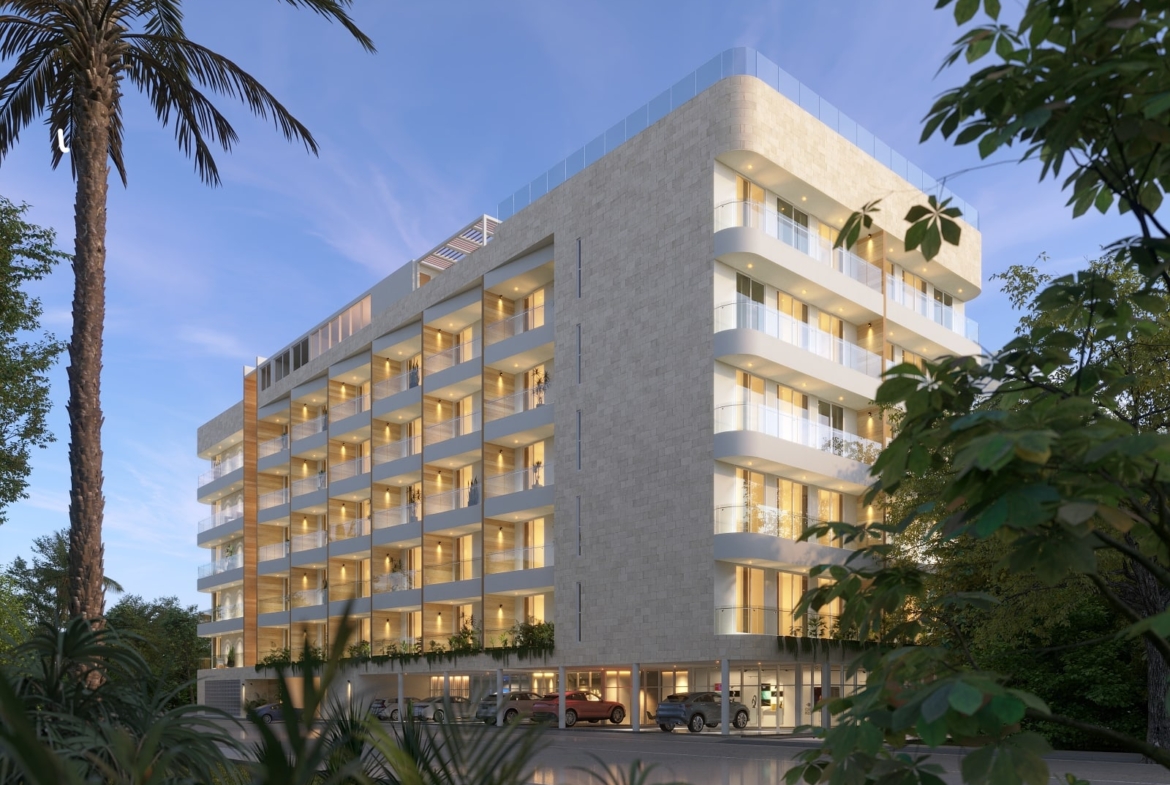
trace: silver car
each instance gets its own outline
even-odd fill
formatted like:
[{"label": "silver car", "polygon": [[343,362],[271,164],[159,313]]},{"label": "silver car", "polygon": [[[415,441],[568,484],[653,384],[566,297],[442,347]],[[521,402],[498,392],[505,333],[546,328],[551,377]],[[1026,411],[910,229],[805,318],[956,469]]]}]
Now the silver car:
[{"label": "silver car", "polygon": [[[707,726],[718,726],[722,724],[721,694],[713,692],[671,694],[667,699],[658,705],[655,720],[663,732],[670,732],[679,725],[685,725],[691,733],[699,733]],[[729,704],[729,714],[733,728],[742,729],[749,725],[750,715],[748,708],[737,700],[731,700]]]},{"label": "silver car", "polygon": [[[505,693],[504,722],[508,723],[531,716],[533,704],[543,698],[536,693],[522,692]],[[480,702],[475,716],[488,724],[495,724],[497,719],[497,695],[493,693]]]},{"label": "silver car", "polygon": [[472,718],[475,710],[473,705],[469,699],[461,696],[452,696],[446,699],[441,696],[437,696],[415,702],[412,707],[412,715],[417,720],[432,720],[436,722],[442,722],[447,719],[458,721],[466,720]]}]

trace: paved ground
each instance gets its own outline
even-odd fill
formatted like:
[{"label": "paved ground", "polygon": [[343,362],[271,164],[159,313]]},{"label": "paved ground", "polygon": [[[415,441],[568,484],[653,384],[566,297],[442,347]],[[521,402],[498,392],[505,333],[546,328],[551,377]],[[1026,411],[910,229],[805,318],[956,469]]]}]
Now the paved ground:
[{"label": "paved ground", "polygon": [[[600,785],[599,781],[575,767],[585,767],[600,773],[601,766],[592,755],[600,758],[611,771],[626,770],[634,760],[656,765],[648,783],[682,782],[691,785],[781,785],[796,755],[811,746],[808,740],[753,736],[723,738],[717,733],[690,734],[680,729],[669,735],[656,731],[637,734],[597,726],[564,730],[549,729],[546,748],[538,758],[533,785]],[[1072,772],[1096,785],[1170,785],[1170,772],[1157,766],[1141,763],[1136,756],[1087,753],[1057,753],[1048,759],[1053,783],[1064,783],[1065,772]],[[934,754],[935,761],[945,766],[947,783],[961,783],[958,773],[962,753],[953,750]],[[241,740],[255,740],[254,734],[240,734]]]}]

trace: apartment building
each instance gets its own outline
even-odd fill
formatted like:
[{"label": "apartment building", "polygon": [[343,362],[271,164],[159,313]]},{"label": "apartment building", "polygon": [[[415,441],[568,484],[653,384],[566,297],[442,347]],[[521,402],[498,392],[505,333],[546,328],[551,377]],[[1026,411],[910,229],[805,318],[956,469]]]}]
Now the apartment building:
[{"label": "apartment building", "polygon": [[[861,505],[869,468],[889,434],[872,402],[883,370],[894,363],[979,350],[977,328],[964,311],[981,287],[980,237],[974,212],[965,202],[962,242],[930,262],[903,250],[901,216],[937,184],[758,53],[738,48],[719,55],[501,204],[493,217],[480,216],[242,375],[240,401],[198,429],[198,454],[211,462],[196,491],[211,513],[198,527],[198,544],[209,553],[197,579],[211,606],[199,631],[214,642],[214,667],[201,672],[201,698],[230,709],[270,684],[254,664],[276,650],[329,645],[348,606],[356,616],[356,654],[443,647],[462,632],[491,648],[521,622],[549,622],[555,628],[555,650],[539,660],[501,664],[485,654],[438,662],[364,664],[348,687],[378,697],[472,694],[498,688],[553,692],[560,688],[591,690],[628,707],[623,723],[641,728],[659,700],[678,690],[715,690],[750,706],[752,728],[782,728],[828,721],[810,708],[822,696],[850,690],[840,648],[783,645],[789,638],[834,638],[835,612],[794,615],[811,566],[847,558],[840,541],[797,541],[811,521],[877,521],[882,511]],[[879,225],[849,251],[832,246],[850,210],[883,196]]]}]

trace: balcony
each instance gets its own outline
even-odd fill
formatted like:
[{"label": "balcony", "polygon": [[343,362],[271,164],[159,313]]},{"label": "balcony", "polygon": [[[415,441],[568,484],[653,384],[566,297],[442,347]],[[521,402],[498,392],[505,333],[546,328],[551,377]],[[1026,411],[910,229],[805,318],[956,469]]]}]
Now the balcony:
[{"label": "balcony", "polygon": [[510,395],[492,399],[484,399],[484,409],[487,422],[491,422],[511,415],[533,410],[544,405],[553,403],[553,389],[550,382],[533,388],[519,391]]},{"label": "balcony", "polygon": [[243,551],[239,551],[234,554],[199,566],[198,571],[198,575],[199,579],[206,578],[232,570],[242,568],[243,564]]},{"label": "balcony", "polygon": [[258,510],[266,510],[284,504],[288,503],[290,497],[288,488],[284,488],[263,494],[258,497]]},{"label": "balcony", "polygon": [[478,579],[480,575],[478,560],[472,559],[449,561],[432,565],[426,565],[424,571],[425,586],[429,586],[467,580]]},{"label": "balcony", "polygon": [[367,536],[371,533],[371,522],[370,518],[360,518],[347,521],[331,524],[329,528],[329,542],[337,542]]},{"label": "balcony", "polygon": [[811,233],[807,227],[796,224],[792,219],[761,203],[734,201],[717,206],[714,215],[715,232],[730,228],[750,228],[758,230],[794,249],[817,262],[838,272],[876,292],[881,292],[881,269],[853,253],[842,248],[833,248],[830,240]]},{"label": "balcony", "polygon": [[882,445],[874,441],[836,429],[814,420],[795,417],[788,413],[760,404],[730,404],[715,408],[715,434],[733,431],[752,431],[795,443],[865,464],[873,464],[882,449]]},{"label": "balcony", "polygon": [[271,613],[283,613],[288,611],[290,606],[289,602],[289,597],[285,595],[278,595],[258,599],[257,604],[257,611],[259,615]]},{"label": "balcony", "polygon": [[772,608],[741,606],[731,606],[716,608],[716,634],[722,635],[735,634],[750,634],[776,636],[779,634],[779,614],[777,608]]},{"label": "balcony", "polygon": [[370,597],[371,582],[367,580],[358,580],[356,581],[335,581],[330,583],[328,593],[329,600],[331,607],[336,603]]},{"label": "balcony", "polygon": [[553,565],[553,546],[538,546],[526,548],[518,548],[494,552],[486,554],[486,572],[490,575],[515,571],[537,569]]},{"label": "balcony", "polygon": [[750,505],[730,505],[715,507],[715,534],[736,533],[753,533],[766,534],[788,540],[799,540],[808,526],[823,522],[818,519],[807,515],[760,504]]},{"label": "balcony", "polygon": [[373,593],[379,593],[412,590],[421,586],[416,570],[402,570],[377,576],[373,579]]},{"label": "balcony", "polygon": [[326,593],[324,589],[309,589],[293,592],[289,597],[289,607],[293,609],[302,608],[309,608],[324,605],[326,600]]},{"label": "balcony", "polygon": [[952,306],[948,306],[939,301],[928,297],[922,292],[904,282],[897,281],[893,276],[886,276],[887,297],[890,301],[899,304],[968,340],[979,343],[979,329],[976,321],[957,314]]},{"label": "balcony", "polygon": [[726,330],[744,329],[757,331],[834,363],[847,367],[874,379],[879,379],[883,370],[882,358],[877,354],[809,325],[764,304],[745,300],[716,307],[714,320],[716,333]]},{"label": "balcony", "polygon": [[291,440],[295,442],[325,431],[327,423],[326,417],[322,415],[307,421],[293,425],[291,432]]},{"label": "balcony", "polygon": [[290,551],[293,553],[298,553],[325,547],[328,541],[328,532],[322,530],[293,536],[290,539]]},{"label": "balcony", "polygon": [[554,465],[551,461],[546,464],[542,464],[487,478],[485,485],[485,490],[489,498],[545,487],[547,485],[552,485],[555,480],[554,471]]},{"label": "balcony", "polygon": [[454,346],[440,352],[427,356],[424,360],[424,365],[428,375],[445,370],[470,361],[480,356],[480,339],[474,339],[472,341]]},{"label": "balcony", "polygon": [[215,480],[221,478],[234,471],[243,467],[243,451],[234,454],[214,466],[209,470],[200,475],[198,479],[197,486],[201,489]]},{"label": "balcony", "polygon": [[545,306],[539,306],[518,313],[514,315],[487,325],[484,331],[486,346],[490,346],[504,340],[546,325],[546,315]]},{"label": "balcony", "polygon": [[284,559],[289,553],[290,543],[286,541],[262,546],[258,550],[258,562],[261,563]]},{"label": "balcony", "polygon": [[409,459],[420,454],[422,449],[422,438],[420,434],[403,438],[393,442],[375,447],[373,452],[374,480],[379,482],[400,474],[417,472],[421,467],[421,458]]},{"label": "balcony", "polygon": [[372,463],[372,456],[367,455],[332,465],[329,470],[329,482],[334,496],[340,496],[367,488],[369,484],[369,475]]},{"label": "balcony", "polygon": [[396,376],[375,383],[373,390],[373,399],[378,401],[409,389],[419,387],[423,375],[420,368],[413,368]]},{"label": "balcony", "polygon": [[208,609],[200,610],[198,622],[201,624],[208,624],[214,622],[229,620],[238,619],[243,617],[243,603],[235,603],[231,604],[225,604]]},{"label": "balcony", "polygon": [[258,448],[258,458],[263,458],[278,454],[288,449],[289,445],[289,434],[282,434],[281,436],[259,443]]},{"label": "balcony", "polygon": [[417,503],[412,503],[373,512],[372,521],[374,533],[372,541],[374,545],[379,545],[406,540],[417,540],[421,535],[421,505]]},{"label": "balcony", "polygon": [[482,413],[478,411],[435,423],[423,429],[423,442],[428,451],[427,458],[428,462],[454,458],[481,449],[479,434],[482,427]]},{"label": "balcony", "polygon": [[487,478],[485,485],[487,500],[485,511],[486,517],[501,517],[525,511],[537,515],[546,507],[550,513],[553,502],[555,478],[554,463],[550,462]]},{"label": "balcony", "polygon": [[369,410],[371,401],[371,395],[363,395],[334,405],[329,412],[329,421],[332,426],[348,418],[365,412]]},{"label": "balcony", "polygon": [[291,484],[291,497],[294,498],[312,493],[316,491],[328,489],[328,481],[326,472],[322,471],[316,475],[295,480]]},{"label": "balcony", "polygon": [[216,544],[223,539],[242,530],[243,506],[242,502],[229,508],[223,509],[209,517],[202,520],[197,524],[197,543],[201,546]]}]

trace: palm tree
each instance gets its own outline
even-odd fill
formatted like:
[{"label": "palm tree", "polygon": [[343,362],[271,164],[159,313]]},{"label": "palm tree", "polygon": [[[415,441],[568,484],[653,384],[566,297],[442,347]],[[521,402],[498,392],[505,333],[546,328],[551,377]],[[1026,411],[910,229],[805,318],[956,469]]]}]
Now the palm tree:
[{"label": "palm tree", "polygon": [[[261,84],[232,61],[188,39],[184,31],[182,0],[0,0],[0,60],[12,62],[10,70],[0,78],[0,164],[19,141],[20,133],[37,118],[46,114],[54,169],[65,155],[58,143],[58,133],[69,139],[72,171],[76,181],[73,321],[68,372],[69,457],[71,470],[69,574],[70,614],[99,622],[104,612],[102,525],[104,506],[102,465],[100,379],[105,308],[106,209],[110,163],[126,186],[123,146],[122,97],[126,85],[145,93],[162,125],[174,124],[178,148],[193,160],[198,177],[212,186],[221,182],[211,149],[216,144],[228,152],[237,140],[236,131],[208,98],[210,92],[243,101],[254,114],[272,121],[287,140],[301,142],[311,154],[318,151],[312,135]],[[292,6],[307,9],[344,26],[368,52],[374,45],[347,14],[354,0],[280,0]]]}]

